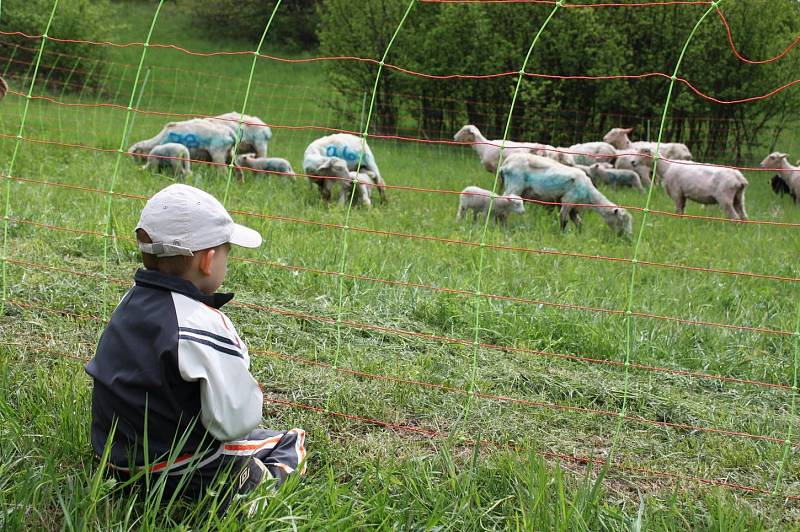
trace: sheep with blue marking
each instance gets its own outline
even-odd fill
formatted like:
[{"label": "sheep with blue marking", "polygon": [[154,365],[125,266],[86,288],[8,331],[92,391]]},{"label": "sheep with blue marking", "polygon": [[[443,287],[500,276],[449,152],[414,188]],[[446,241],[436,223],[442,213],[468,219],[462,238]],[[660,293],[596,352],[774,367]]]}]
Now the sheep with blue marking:
[{"label": "sheep with blue marking", "polygon": [[237,177],[240,181],[244,181],[244,176],[243,169],[250,169],[265,172],[272,172],[278,174],[284,175],[296,181],[295,173],[289,161],[283,158],[271,157],[258,157],[256,154],[250,153],[237,156],[235,168]]},{"label": "sheep with blue marking", "polygon": [[181,144],[188,149],[192,160],[210,160],[218,165],[223,165],[229,161],[235,140],[234,135],[229,128],[216,124],[205,119],[193,119],[185,121],[167,123],[158,134],[151,138],[133,144],[128,150],[135,162],[145,163],[148,154],[157,146],[169,143]]},{"label": "sheep with blue marking", "polygon": [[257,157],[267,157],[268,144],[272,137],[272,130],[259,117],[241,114],[236,112],[230,112],[207,119],[210,121],[227,128],[236,136],[238,132],[239,142],[236,151],[238,153],[254,152]]},{"label": "sheep with blue marking", "polygon": [[[631,187],[641,192],[646,192],[640,177],[634,170],[615,169],[610,163],[595,163],[589,167],[589,176],[596,185],[599,182],[610,185],[615,190],[618,186]],[[648,179],[647,186],[651,185]]]},{"label": "sheep with blue marking", "polygon": [[176,178],[181,181],[186,177],[191,174],[190,165],[190,153],[188,148],[182,144],[174,143],[167,143],[156,146],[149,152],[146,164],[141,168],[159,171],[165,168],[171,169]]},{"label": "sheep with blue marking", "polygon": [[[332,189],[336,180],[329,177],[345,179],[349,179],[349,173],[342,174],[341,169],[330,161],[335,160],[343,162],[348,171],[357,171],[372,172],[382,202],[386,202],[385,183],[378,168],[374,155],[364,139],[354,135],[340,133],[325,136],[318,139],[309,144],[305,151],[303,165],[304,173],[309,176],[309,179],[320,187],[320,192],[324,200],[330,200]],[[319,179],[310,176],[317,176],[328,177],[327,179]]]},{"label": "sheep with blue marking", "polygon": [[511,154],[499,168],[505,185],[504,195],[515,194],[528,199],[562,204],[560,212],[560,223],[562,230],[566,228],[568,221],[572,221],[576,227],[580,227],[580,211],[586,208],[590,208],[599,214],[614,233],[628,237],[632,236],[632,217],[627,211],[612,202],[596,189],[589,178],[582,170],[564,165],[550,159],[530,154]]}]

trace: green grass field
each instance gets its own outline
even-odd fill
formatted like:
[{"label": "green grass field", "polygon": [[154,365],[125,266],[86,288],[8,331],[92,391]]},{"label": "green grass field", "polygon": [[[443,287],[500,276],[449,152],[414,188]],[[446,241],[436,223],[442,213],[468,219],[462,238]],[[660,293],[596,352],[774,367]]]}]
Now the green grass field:
[{"label": "green grass field", "polygon": [[[239,221],[260,230],[266,243],[255,251],[236,250],[223,288],[235,292],[238,305],[225,308],[252,351],[252,372],[265,389],[264,425],[274,428],[306,428],[309,476],[270,495],[268,508],[248,523],[252,528],[599,529],[767,529],[799,526],[798,421],[791,391],[798,355],[797,227],[732,223],[649,215],[639,248],[639,264],[633,283],[630,331],[625,318],[632,276],[630,260],[636,244],[613,236],[595,213],[585,212],[583,231],[560,232],[556,213],[531,204],[505,228],[489,226],[482,260],[481,293],[500,297],[476,296],[481,247],[483,224],[455,224],[456,194],[389,189],[390,203],[367,210],[326,205],[304,180],[252,174],[242,183],[231,181],[226,205]],[[216,523],[209,513],[214,497],[195,505],[160,502],[157,493],[131,495],[99,471],[89,444],[91,382],[80,363],[91,357],[103,324],[130,283],[139,258],[131,237],[143,200],[171,182],[168,176],[141,171],[125,156],[116,164],[127,115],[124,109],[70,106],[32,99],[12,174],[2,185],[8,192],[7,303],[0,319],[0,525],[12,529],[239,528],[238,509]],[[252,56],[197,57],[151,46],[144,65],[151,68],[140,106],[145,110],[190,115],[241,111]],[[247,111],[272,124],[358,129],[360,117],[343,119],[336,105],[353,105],[330,94],[321,62],[285,63],[259,59]],[[372,139],[370,144],[388,184],[456,192],[473,183],[491,189],[491,178],[468,147]],[[141,47],[112,49],[104,94],[45,92],[64,103],[128,103]],[[198,51],[248,50],[250,44],[204,40],[171,3],[162,12],[152,40]],[[800,223],[800,209],[770,191],[768,173],[748,171],[747,209],[752,220]],[[303,150],[321,131],[275,127],[269,154],[287,158],[300,172]],[[0,105],[0,156],[8,169],[26,98],[9,95]],[[153,12],[153,5],[126,3],[128,24],[109,37],[116,42],[143,41]],[[195,165],[189,182],[222,198],[228,185],[223,170]],[[154,135],[171,116],[137,113],[126,144]],[[622,205],[644,206],[645,197],[631,190],[604,191]],[[788,132],[777,148],[800,157],[800,134]],[[717,269],[785,277],[780,279],[713,273],[663,265]],[[650,209],[672,212],[671,201],[657,188]],[[690,204],[688,214],[718,217],[719,209]],[[578,458],[610,459],[615,466],[587,468]],[[695,482],[692,477],[755,488],[756,492]],[[642,212],[633,212],[635,234],[642,225]],[[19,79],[11,79],[12,90],[28,92]],[[267,47],[280,56],[312,57]],[[343,224],[350,227],[343,261]],[[62,146],[75,143],[105,152]],[[434,237],[426,240],[386,233]]]}]

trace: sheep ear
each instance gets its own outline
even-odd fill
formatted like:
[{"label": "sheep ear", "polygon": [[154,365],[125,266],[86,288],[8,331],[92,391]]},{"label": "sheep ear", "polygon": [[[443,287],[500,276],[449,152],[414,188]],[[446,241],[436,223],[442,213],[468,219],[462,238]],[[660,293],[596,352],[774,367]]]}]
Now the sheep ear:
[{"label": "sheep ear", "polygon": [[779,152],[776,155],[779,157],[777,158],[782,158],[784,159],[788,157],[788,154]]},{"label": "sheep ear", "polygon": [[627,134],[627,133],[631,133],[633,131],[633,127],[629,128],[622,128],[622,131]]}]

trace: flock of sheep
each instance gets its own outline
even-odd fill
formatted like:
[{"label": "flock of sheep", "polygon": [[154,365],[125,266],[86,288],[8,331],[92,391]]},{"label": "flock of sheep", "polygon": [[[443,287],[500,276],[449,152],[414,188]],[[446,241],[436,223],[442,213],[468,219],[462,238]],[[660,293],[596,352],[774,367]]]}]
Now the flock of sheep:
[{"label": "flock of sheep", "polygon": [[[540,143],[487,140],[474,125],[465,125],[454,137],[455,141],[471,144],[485,169],[497,176],[502,196],[472,185],[460,192],[457,220],[461,220],[467,211],[485,216],[491,213],[494,220],[504,224],[509,214],[524,212],[524,199],[560,206],[560,223],[563,230],[570,221],[580,227],[580,210],[590,208],[599,214],[615,234],[627,236],[632,235],[632,217],[597,189],[601,185],[631,187],[643,193],[654,179],[660,179],[665,191],[675,204],[677,213],[683,213],[687,199],[703,204],[718,204],[728,218],[746,220],[745,193],[748,182],[739,170],[717,166],[691,163],[692,155],[686,144],[661,142],[656,158],[656,143],[630,141],[631,128],[613,128],[599,141],[559,148]],[[241,181],[247,169],[283,174],[296,179],[291,164],[285,159],[266,156],[272,130],[258,117],[233,113],[169,123],[154,137],[136,143],[128,150],[134,159],[152,169],[170,168],[180,180],[190,174],[190,160],[210,161],[221,166],[232,165]],[[385,183],[367,142],[356,135],[338,133],[319,138],[310,143],[304,153],[303,170],[310,183],[317,185],[324,201],[330,201],[335,187],[339,183],[339,203],[346,203],[352,195],[354,202],[370,207],[372,190],[377,187],[382,201],[386,201]],[[777,169],[778,173],[773,179],[773,189],[800,198],[800,167],[791,166],[785,153],[774,152],[761,161],[761,167]]]}]

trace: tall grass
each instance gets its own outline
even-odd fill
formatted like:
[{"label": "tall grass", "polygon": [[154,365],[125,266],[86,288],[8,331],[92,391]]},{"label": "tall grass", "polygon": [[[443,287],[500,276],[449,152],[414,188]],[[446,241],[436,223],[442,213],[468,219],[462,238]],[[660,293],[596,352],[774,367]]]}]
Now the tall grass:
[{"label": "tall grass", "polygon": [[[308,431],[309,477],[260,494],[266,508],[248,521],[239,505],[217,523],[212,510],[219,501],[213,494],[197,504],[158,501],[157,490],[142,494],[109,480],[89,450],[90,382],[80,364],[92,354],[106,314],[128,286],[139,257],[129,238],[143,203],[136,195],[148,196],[172,181],[167,176],[143,172],[125,159],[115,188],[109,280],[101,276],[104,239],[106,212],[106,190],[116,154],[25,141],[21,147],[14,176],[38,182],[11,181],[9,300],[2,322],[0,426],[0,522],[10,528],[238,528],[243,521],[253,528],[341,529],[363,526],[380,528],[657,529],[758,529],[796,524],[796,505],[780,495],[796,494],[800,473],[792,452],[784,463],[781,443],[631,421],[624,423],[618,461],[628,469],[587,468],[575,461],[546,458],[551,453],[602,460],[609,449],[616,417],[626,396],[629,414],[651,421],[725,429],[782,439],[798,420],[785,389],[632,369],[629,389],[623,387],[623,368],[584,360],[623,361],[624,321],[619,314],[551,306],[555,303],[613,310],[624,309],[629,277],[628,263],[563,254],[630,258],[632,244],[613,236],[594,213],[585,213],[583,231],[560,232],[554,212],[530,205],[527,213],[487,232],[488,244],[536,251],[486,250],[482,292],[540,302],[487,298],[481,304],[479,340],[504,349],[479,348],[473,384],[471,340],[474,334],[476,272],[479,249],[452,241],[479,242],[481,225],[454,223],[457,195],[392,189],[388,205],[353,210],[345,268],[345,280],[343,320],[364,325],[343,327],[342,353],[336,355],[336,324],[341,230],[319,224],[344,224],[345,210],[323,203],[305,181],[254,175],[232,186],[227,207],[252,214],[236,214],[237,220],[260,230],[266,239],[259,251],[236,250],[224,288],[238,292],[236,300],[251,306],[225,307],[253,352],[252,372],[266,389],[265,426],[302,426]],[[635,286],[634,311],[691,320],[796,331],[795,282],[641,265]],[[796,346],[791,336],[637,317],[632,363],[781,384],[791,383]],[[640,250],[640,260],[800,278],[796,228],[681,219],[651,214]],[[240,109],[251,58],[231,56],[205,58],[154,48],[147,55],[151,70],[140,104],[149,111],[213,114]],[[289,64],[259,59],[249,112],[273,124],[357,129],[358,118],[339,116],[320,63]],[[371,139],[370,144],[389,184],[452,191],[491,180],[469,148]],[[125,109],[68,107],[34,99],[23,136],[115,150],[123,133]],[[247,49],[247,43],[205,41],[170,4],[156,27],[153,42],[171,42],[195,51]],[[753,219],[800,223],[800,211],[769,190],[768,174],[749,171],[748,211]],[[320,130],[275,128],[269,151],[301,169],[302,151]],[[67,102],[126,102],[130,96],[133,70],[113,67],[103,94],[65,93]],[[631,471],[639,467],[773,490],[781,462],[785,478],[776,496],[717,488]],[[117,41],[140,41],[154,6],[125,2],[126,26],[110,37]],[[196,164],[189,182],[221,197],[226,185],[222,171]],[[131,140],[153,136],[172,117],[137,113]],[[23,99],[8,97],[0,108],[0,131],[16,133]],[[289,406],[288,402],[389,423],[396,428]],[[643,206],[644,198],[631,190],[608,191],[621,204]],[[476,397],[464,418],[465,392],[472,384],[477,392],[529,402]],[[135,64],[137,48],[113,49],[112,62]],[[651,208],[671,212],[671,202],[658,190]],[[689,205],[690,214],[719,215],[717,208]],[[444,240],[420,240],[362,230],[424,235]],[[439,385],[435,389],[363,374]],[[0,153],[8,158],[13,139],[2,139]],[[29,222],[84,231],[90,234],[46,228]],[[315,224],[279,220],[275,216],[304,219]],[[799,135],[789,135],[784,143],[797,146]],[[438,434],[430,438],[400,427]],[[467,339],[467,345],[433,337]]]}]

